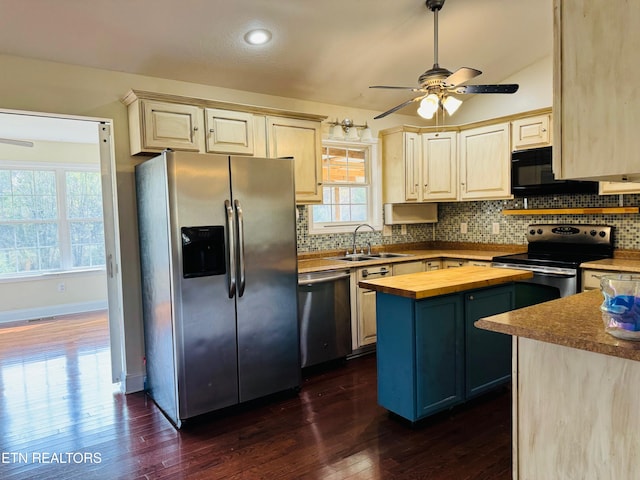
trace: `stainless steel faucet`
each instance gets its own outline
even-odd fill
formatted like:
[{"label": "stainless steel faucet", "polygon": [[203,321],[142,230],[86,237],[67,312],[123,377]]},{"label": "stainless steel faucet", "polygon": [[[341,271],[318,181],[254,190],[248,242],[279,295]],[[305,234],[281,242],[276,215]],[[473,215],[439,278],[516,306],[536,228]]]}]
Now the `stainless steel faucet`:
[{"label": "stainless steel faucet", "polygon": [[[357,254],[356,237],[356,235],[358,231],[361,227],[366,227],[370,228],[373,233],[375,233],[375,230],[371,225],[367,224],[359,224],[355,229],[353,235],[353,250],[352,254],[355,255]],[[372,253],[371,252],[371,249],[370,242],[368,242],[368,254]]]}]

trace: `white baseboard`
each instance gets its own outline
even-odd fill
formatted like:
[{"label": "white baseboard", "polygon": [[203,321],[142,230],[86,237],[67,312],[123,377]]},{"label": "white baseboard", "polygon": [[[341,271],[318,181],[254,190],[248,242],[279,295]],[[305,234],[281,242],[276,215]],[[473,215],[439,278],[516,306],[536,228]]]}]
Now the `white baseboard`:
[{"label": "white baseboard", "polygon": [[28,320],[34,320],[53,317],[57,316],[74,314],[99,310],[104,310],[108,308],[108,302],[105,300],[101,301],[87,302],[69,304],[65,304],[52,306],[15,310],[0,312],[0,324],[3,323]]},{"label": "white baseboard", "polygon": [[124,386],[124,393],[127,394],[143,391],[144,389],[144,384],[145,374],[136,374],[134,375],[126,375],[125,380],[121,386]]}]

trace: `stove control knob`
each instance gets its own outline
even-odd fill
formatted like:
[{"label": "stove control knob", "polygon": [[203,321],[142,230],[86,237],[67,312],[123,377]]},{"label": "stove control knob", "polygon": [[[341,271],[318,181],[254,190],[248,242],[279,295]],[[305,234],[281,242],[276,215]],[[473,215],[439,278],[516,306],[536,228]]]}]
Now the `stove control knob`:
[{"label": "stove control knob", "polygon": [[542,229],[538,229],[537,232],[539,234],[543,234],[543,230]]},{"label": "stove control knob", "polygon": [[599,234],[600,237],[604,238],[606,235],[605,231],[600,231]]},{"label": "stove control knob", "polygon": [[535,235],[535,231],[536,230],[532,229],[529,231],[530,235]]},{"label": "stove control knob", "polygon": [[595,236],[597,232],[595,230],[591,230],[590,233],[591,236]]}]

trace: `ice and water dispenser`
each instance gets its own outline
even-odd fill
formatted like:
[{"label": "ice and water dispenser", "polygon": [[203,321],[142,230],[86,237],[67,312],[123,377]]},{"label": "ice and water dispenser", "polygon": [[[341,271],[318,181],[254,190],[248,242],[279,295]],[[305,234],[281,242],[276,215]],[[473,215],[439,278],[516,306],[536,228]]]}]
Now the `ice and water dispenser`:
[{"label": "ice and water dispenser", "polygon": [[191,278],[218,275],[222,275],[226,273],[224,226],[207,226],[181,227],[183,270],[183,278]]}]

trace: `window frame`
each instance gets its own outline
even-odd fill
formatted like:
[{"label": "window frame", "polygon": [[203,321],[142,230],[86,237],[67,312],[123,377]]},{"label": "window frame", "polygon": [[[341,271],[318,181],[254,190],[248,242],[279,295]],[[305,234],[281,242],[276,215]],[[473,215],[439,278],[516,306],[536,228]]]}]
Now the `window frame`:
[{"label": "window frame", "polygon": [[[0,160],[0,170],[55,171],[57,218],[52,221],[58,225],[58,239],[61,265],[58,269],[17,272],[4,274],[0,273],[0,282],[34,278],[55,275],[97,271],[106,271],[106,257],[104,265],[84,266],[72,267],[73,260],[70,225],[78,220],[76,219],[68,218],[67,195],[67,185],[66,172],[94,172],[101,175],[101,165],[92,163],[72,162],[67,163],[55,162],[22,161]],[[34,219],[33,222],[17,220],[0,223],[7,224],[34,223],[43,222],[39,219]],[[104,211],[102,211],[100,218],[104,226]],[[92,218],[86,218],[90,222],[98,219]],[[100,183],[102,189],[102,177]]]},{"label": "window frame", "polygon": [[[382,230],[382,201],[381,162],[378,154],[377,139],[367,142],[362,142],[333,140],[323,139],[322,144],[323,149],[327,147],[343,148],[364,149],[368,149],[368,160],[366,165],[369,181],[368,188],[369,190],[367,210],[367,219],[363,221],[359,221],[335,223],[321,223],[316,224],[313,219],[313,205],[308,205],[308,230],[310,234],[352,233],[357,225],[367,223],[374,227],[375,230]],[[346,183],[343,185],[358,185],[356,184]],[[324,189],[324,179],[321,188]],[[314,205],[319,205],[324,204],[322,202]]]}]

